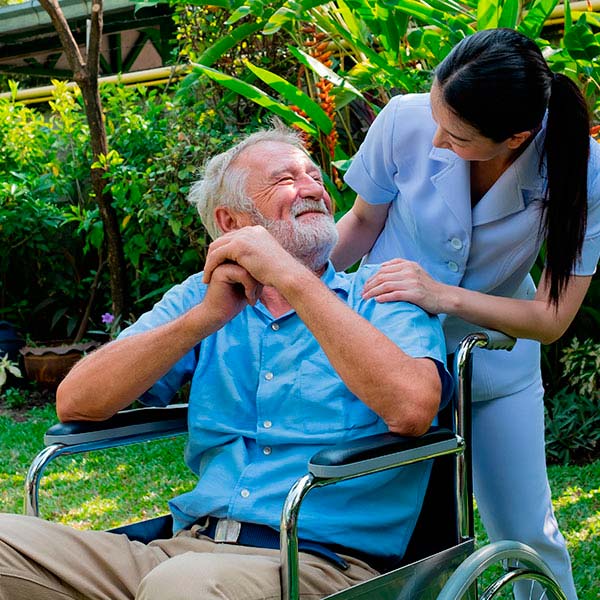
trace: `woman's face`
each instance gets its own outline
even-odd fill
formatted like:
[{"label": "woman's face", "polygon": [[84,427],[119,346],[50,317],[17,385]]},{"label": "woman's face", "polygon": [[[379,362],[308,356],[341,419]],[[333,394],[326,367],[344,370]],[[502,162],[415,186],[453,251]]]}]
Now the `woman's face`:
[{"label": "woman's face", "polygon": [[434,81],[430,96],[432,116],[437,125],[437,129],[433,138],[432,142],[435,147],[449,149],[463,159],[470,161],[488,161],[509,154],[514,150],[509,147],[508,140],[498,143],[480,134],[477,129],[461,119],[443,100],[442,92],[438,83]]}]

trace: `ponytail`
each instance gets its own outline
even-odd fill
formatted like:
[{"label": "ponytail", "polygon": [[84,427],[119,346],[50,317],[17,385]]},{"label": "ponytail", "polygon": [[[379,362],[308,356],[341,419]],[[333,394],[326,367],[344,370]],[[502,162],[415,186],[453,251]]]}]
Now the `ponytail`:
[{"label": "ponytail", "polygon": [[462,119],[470,124],[484,136],[496,142],[502,142],[517,133],[537,130],[541,125],[546,110],[548,115],[544,150],[548,183],[543,217],[540,230],[546,241],[546,282],[549,286],[551,303],[556,307],[561,293],[566,288],[571,273],[581,255],[587,220],[587,174],[589,151],[589,116],[584,98],[574,82],[562,74],[553,74],[536,43],[515,30],[501,28],[481,31],[462,39],[435,70],[436,80],[441,87],[445,103]]},{"label": "ponytail", "polygon": [[576,84],[563,74],[553,74],[544,148],[546,160],[548,185],[546,194],[547,202],[544,210],[543,229],[546,241],[546,282],[549,286],[551,303],[557,306],[561,292],[565,289],[574,266],[581,255],[587,220],[587,176],[589,152],[589,133],[590,121],[586,103]]}]

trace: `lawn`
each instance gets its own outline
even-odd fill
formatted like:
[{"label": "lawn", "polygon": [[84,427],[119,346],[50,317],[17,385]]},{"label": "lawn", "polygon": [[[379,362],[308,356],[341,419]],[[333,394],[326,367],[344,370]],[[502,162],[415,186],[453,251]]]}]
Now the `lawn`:
[{"label": "lawn", "polygon": [[[43,480],[40,498],[41,516],[80,528],[108,528],[126,522],[165,513],[167,499],[189,488],[194,480],[182,462],[183,438],[177,438],[77,457],[65,457],[50,465]],[[600,580],[600,460],[584,466],[550,467],[549,471],[557,515],[572,556],[576,583],[581,600],[599,600],[598,587]],[[0,469],[0,510],[4,512],[22,512],[24,477],[31,459],[41,449],[44,431],[55,421],[53,408],[48,406],[29,410],[25,422],[18,422],[7,416],[0,416],[0,442],[4,455]],[[477,537],[480,544],[485,542],[485,536],[477,520]]]}]

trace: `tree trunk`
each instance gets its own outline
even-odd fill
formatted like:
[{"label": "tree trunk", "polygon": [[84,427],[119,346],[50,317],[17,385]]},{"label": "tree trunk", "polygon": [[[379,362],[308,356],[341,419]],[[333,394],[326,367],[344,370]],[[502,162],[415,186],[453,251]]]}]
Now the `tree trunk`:
[{"label": "tree trunk", "polygon": [[[98,89],[99,61],[103,22],[102,0],[93,0],[86,58],[82,56],[71,30],[57,0],[38,0],[49,15],[60,39],[75,81],[81,89],[86,116],[89,128],[93,163],[98,162],[99,156],[108,154],[108,146],[101,102]],[[103,225],[112,300],[112,311],[115,317],[129,312],[129,291],[123,247],[118,220],[110,192],[106,190],[105,168],[91,168],[91,180],[93,193],[98,204]]]}]

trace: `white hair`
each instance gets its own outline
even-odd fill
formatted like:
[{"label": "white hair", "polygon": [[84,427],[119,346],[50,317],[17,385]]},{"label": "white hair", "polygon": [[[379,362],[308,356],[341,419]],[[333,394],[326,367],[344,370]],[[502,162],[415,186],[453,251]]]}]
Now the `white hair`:
[{"label": "white hair", "polygon": [[214,215],[216,208],[222,206],[245,212],[252,213],[254,208],[254,202],[246,195],[246,186],[248,174],[248,170],[235,164],[237,160],[243,152],[252,146],[265,142],[274,142],[288,144],[306,152],[299,133],[294,131],[280,123],[276,123],[272,129],[258,131],[247,136],[230,149],[211,158],[204,166],[202,178],[193,184],[188,195],[189,202],[195,205],[203,223],[212,239],[219,237],[222,233],[215,221]]}]

